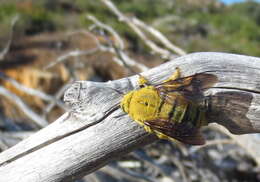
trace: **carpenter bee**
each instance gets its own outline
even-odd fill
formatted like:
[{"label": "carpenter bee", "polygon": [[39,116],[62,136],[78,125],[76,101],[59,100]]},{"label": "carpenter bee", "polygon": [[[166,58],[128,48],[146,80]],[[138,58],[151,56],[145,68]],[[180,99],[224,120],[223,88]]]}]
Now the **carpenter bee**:
[{"label": "carpenter bee", "polygon": [[209,88],[217,82],[217,77],[211,74],[205,72],[186,77],[180,77],[180,68],[177,68],[174,74],[170,78],[159,84],[155,85],[151,85],[145,77],[140,76],[138,83],[139,83],[140,89],[131,91],[124,95],[121,101],[120,106],[124,112],[125,112],[135,121],[139,124],[142,125],[147,132],[156,134],[160,139],[177,140],[186,144],[197,145],[201,145],[205,144],[205,140],[200,131],[201,126],[208,125],[207,118],[208,104],[200,104],[197,102],[198,96],[202,96],[202,91]]}]

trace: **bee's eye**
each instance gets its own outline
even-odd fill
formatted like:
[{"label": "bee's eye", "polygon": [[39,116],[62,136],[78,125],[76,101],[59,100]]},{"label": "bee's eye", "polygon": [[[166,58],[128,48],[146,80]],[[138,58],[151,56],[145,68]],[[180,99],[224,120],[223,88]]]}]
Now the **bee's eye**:
[{"label": "bee's eye", "polygon": [[150,104],[146,101],[139,101],[138,103],[142,104],[140,105],[148,106]]}]

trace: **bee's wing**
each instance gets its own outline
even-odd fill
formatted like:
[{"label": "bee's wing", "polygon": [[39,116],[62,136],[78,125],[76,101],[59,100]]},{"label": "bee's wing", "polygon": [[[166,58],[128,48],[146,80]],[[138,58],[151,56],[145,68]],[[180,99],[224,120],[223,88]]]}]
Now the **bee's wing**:
[{"label": "bee's wing", "polygon": [[188,86],[192,85],[194,87],[198,87],[202,89],[206,89],[210,87],[216,83],[218,79],[217,78],[215,75],[204,72],[205,73],[198,73],[190,76],[178,78],[174,80],[170,80],[159,84],[159,85],[164,86],[170,86],[175,85],[175,87],[180,88],[184,86]]},{"label": "bee's wing", "polygon": [[[170,104],[176,104],[176,102],[184,102],[184,104],[189,100],[196,100],[201,97],[202,91],[209,88],[217,82],[217,77],[214,75],[206,73],[199,73],[194,75],[186,77],[179,78],[175,80],[170,80],[159,84],[155,86],[162,100],[163,100]],[[170,120],[166,119],[159,118],[154,120],[145,121],[144,124],[148,126],[152,129],[162,133],[168,136],[187,144],[197,145],[201,145],[205,143],[205,140],[201,133],[199,129],[193,126],[188,122],[175,123]]]},{"label": "bee's wing", "polygon": [[164,119],[155,119],[157,120],[153,120],[145,121],[144,124],[148,126],[152,129],[160,132],[179,141],[187,144],[196,145],[201,145],[205,144],[205,140],[201,133],[199,129],[194,127],[191,128],[191,127],[188,122],[176,123],[174,123],[168,120]]},{"label": "bee's wing", "polygon": [[188,99],[195,100],[196,100],[196,96],[197,98],[201,97],[202,91],[209,88],[214,85],[217,81],[217,77],[214,75],[206,73],[199,73],[194,75],[186,77],[175,79],[177,80],[172,80],[161,83],[155,86],[158,91],[160,96],[166,95],[166,100],[171,100],[170,96],[171,97],[173,97],[170,93],[178,92],[179,93]]}]

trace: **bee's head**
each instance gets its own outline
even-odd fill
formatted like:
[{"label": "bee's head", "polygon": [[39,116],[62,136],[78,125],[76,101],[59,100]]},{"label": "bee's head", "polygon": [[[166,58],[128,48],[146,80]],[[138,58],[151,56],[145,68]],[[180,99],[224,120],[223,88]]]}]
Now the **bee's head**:
[{"label": "bee's head", "polygon": [[122,100],[120,105],[124,112],[125,112],[134,120],[138,121],[151,119],[153,117],[157,107],[159,104],[160,100],[159,96],[157,92],[153,86],[148,86],[146,87],[132,91],[125,95]]},{"label": "bee's head", "polygon": [[123,99],[121,101],[120,105],[123,111],[127,113],[129,113],[129,108],[131,101],[134,91],[132,91],[124,95]]}]

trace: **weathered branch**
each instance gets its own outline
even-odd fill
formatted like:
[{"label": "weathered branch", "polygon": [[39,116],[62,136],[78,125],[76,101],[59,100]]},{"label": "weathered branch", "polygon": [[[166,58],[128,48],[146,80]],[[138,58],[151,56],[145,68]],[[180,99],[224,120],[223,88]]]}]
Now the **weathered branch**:
[{"label": "weathered branch", "polygon": [[[85,81],[77,82],[65,93],[65,100],[72,108],[71,112],[65,114],[59,119],[45,128],[15,146],[0,154],[0,175],[2,181],[23,182],[46,182],[71,181],[94,171],[112,160],[125,154],[138,147],[141,147],[156,140],[154,136],[146,133],[143,129],[133,121],[119,109],[112,113],[108,110],[120,101],[121,95],[115,89],[125,93],[137,87],[137,82],[138,76],[132,77],[105,83],[97,83]],[[212,97],[212,114],[210,118],[212,122],[216,122],[223,125],[232,132],[237,134],[250,133],[260,133],[260,58],[239,55],[220,53],[197,53],[184,56],[143,73],[141,74],[148,78],[151,83],[158,83],[165,79],[173,73],[176,67],[180,68],[183,76],[192,75],[196,73],[207,71],[218,77],[218,82],[214,87],[206,91],[205,95]]]}]

